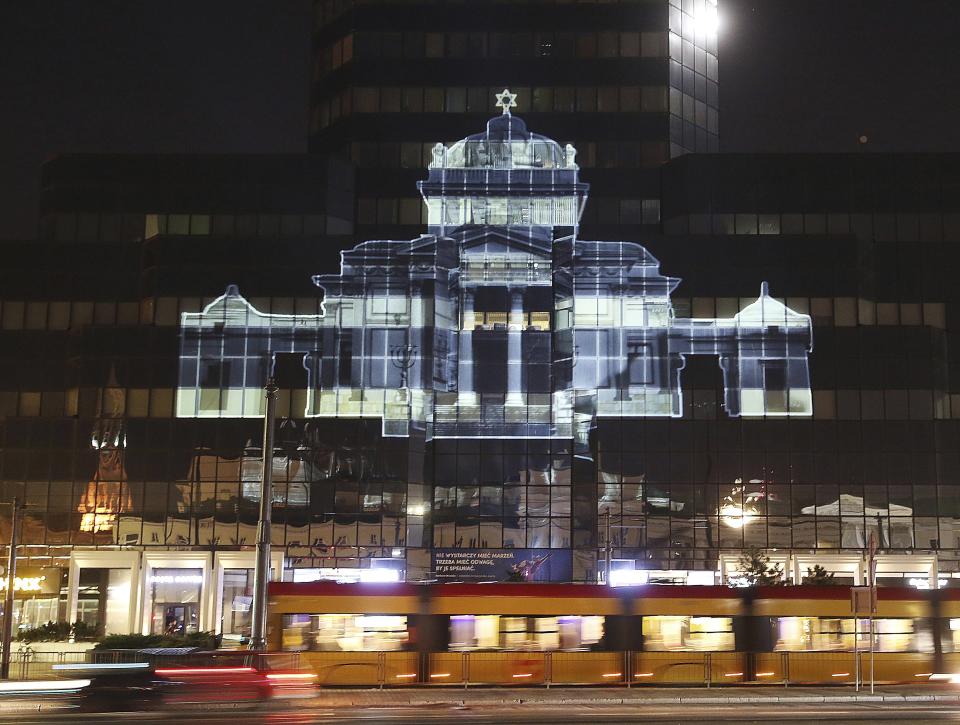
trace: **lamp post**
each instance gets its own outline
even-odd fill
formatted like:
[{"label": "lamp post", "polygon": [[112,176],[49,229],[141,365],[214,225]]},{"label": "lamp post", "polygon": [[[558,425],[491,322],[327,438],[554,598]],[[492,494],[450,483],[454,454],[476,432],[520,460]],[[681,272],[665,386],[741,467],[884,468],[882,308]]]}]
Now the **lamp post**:
[{"label": "lamp post", "polygon": [[266,403],[263,438],[263,459],[260,496],[260,509],[256,550],[257,555],[255,574],[250,649],[262,651],[266,649],[266,625],[268,600],[267,593],[270,568],[271,542],[272,484],[275,414],[278,387],[271,376],[264,387]]},{"label": "lamp post", "polygon": [[11,653],[14,600],[14,589],[16,570],[16,550],[18,539],[20,504],[19,499],[15,497],[12,502],[11,525],[11,532],[6,576],[7,584],[5,593],[2,638],[2,655],[0,655],[0,679],[9,679]]}]

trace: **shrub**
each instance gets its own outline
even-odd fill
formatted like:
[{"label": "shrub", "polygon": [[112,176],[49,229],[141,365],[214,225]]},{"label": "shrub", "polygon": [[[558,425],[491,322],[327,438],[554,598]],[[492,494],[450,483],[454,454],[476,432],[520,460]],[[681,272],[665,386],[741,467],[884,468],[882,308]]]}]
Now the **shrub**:
[{"label": "shrub", "polygon": [[803,577],[803,583],[811,585],[833,585],[837,583],[834,579],[834,572],[828,572],[823,566],[815,565],[812,569],[808,566],[806,576]]},{"label": "shrub", "polygon": [[96,639],[97,635],[97,627],[86,623],[81,620],[78,620],[72,624],[72,632],[74,640],[81,641],[88,641]]},{"label": "shrub", "polygon": [[18,631],[16,638],[19,641],[26,643],[41,642],[64,641],[69,639],[71,631],[71,625],[64,621],[53,622],[54,621],[50,621],[37,627]]},{"label": "shrub", "polygon": [[182,636],[151,634],[147,635],[139,634],[114,634],[106,636],[94,647],[98,650],[121,649],[132,649],[137,650],[149,648],[176,647],[194,647],[208,650],[217,648],[219,644],[215,635],[211,632],[199,632]]},{"label": "shrub", "polygon": [[761,551],[755,548],[751,548],[743,551],[737,562],[737,575],[729,577],[729,584],[733,586],[744,586],[748,587],[761,586],[778,586],[784,584],[782,567],[779,563],[770,565],[772,560]]}]

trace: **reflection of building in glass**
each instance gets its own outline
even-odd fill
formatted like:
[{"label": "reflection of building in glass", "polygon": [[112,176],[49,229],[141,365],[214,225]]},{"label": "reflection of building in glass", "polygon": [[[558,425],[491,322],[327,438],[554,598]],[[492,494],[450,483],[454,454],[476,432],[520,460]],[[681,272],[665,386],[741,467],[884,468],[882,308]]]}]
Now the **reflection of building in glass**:
[{"label": "reflection of building in glass", "polygon": [[407,436],[418,430],[428,441],[437,438],[573,438],[585,449],[597,417],[681,417],[683,409],[680,376],[688,355],[717,357],[723,375],[724,407],[730,416],[810,416],[812,408],[807,355],[812,345],[812,321],[769,296],[765,283],[757,300],[729,318],[677,318],[669,296],[680,281],[660,274],[658,261],[638,243],[579,241],[576,232],[589,187],[579,181],[574,149],[529,132],[523,122],[509,113],[510,93],[497,95],[504,113],[490,121],[485,132],[434,150],[428,179],[418,184],[428,210],[428,233],[412,241],[370,241],[343,253],[340,275],[318,275],[313,280],[325,291],[323,315],[274,315],[259,312],[232,287],[198,314],[183,314],[178,414],[184,416],[259,417],[261,385],[284,357],[302,362],[306,384],[304,417],[380,418],[385,436]]},{"label": "reflection of building in glass", "polygon": [[98,404],[98,417],[97,424],[91,436],[91,447],[96,451],[97,461],[96,471],[82,495],[77,509],[80,514],[80,531],[109,536],[116,528],[118,515],[133,508],[123,460],[126,440],[122,416],[125,408],[125,390],[118,385],[112,370],[107,387],[102,389]]}]

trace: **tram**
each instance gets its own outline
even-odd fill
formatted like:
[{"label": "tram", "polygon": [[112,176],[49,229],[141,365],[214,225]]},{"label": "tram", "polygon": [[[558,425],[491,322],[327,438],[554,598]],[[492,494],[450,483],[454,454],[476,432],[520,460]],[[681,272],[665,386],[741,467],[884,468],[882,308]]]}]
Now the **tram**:
[{"label": "tram", "polygon": [[852,617],[850,586],[787,586],[740,589],[718,586],[642,586],[615,588],[599,585],[528,584],[359,584],[276,582],[270,587],[269,642],[271,649],[298,652],[326,684],[573,684],[719,683],[776,681],[845,683],[867,664],[863,654],[871,652],[884,682],[919,682],[936,673],[960,671],[960,589],[929,591],[896,587],[880,588],[874,617]]}]

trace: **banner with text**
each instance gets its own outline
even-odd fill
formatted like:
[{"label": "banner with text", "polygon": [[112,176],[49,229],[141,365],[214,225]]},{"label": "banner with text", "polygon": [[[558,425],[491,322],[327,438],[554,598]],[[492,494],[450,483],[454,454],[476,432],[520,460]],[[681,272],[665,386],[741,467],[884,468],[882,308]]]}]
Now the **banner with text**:
[{"label": "banner with text", "polygon": [[460,549],[442,548],[433,550],[433,569],[438,580],[485,581],[570,581],[572,577],[572,556],[570,550],[526,549]]}]

